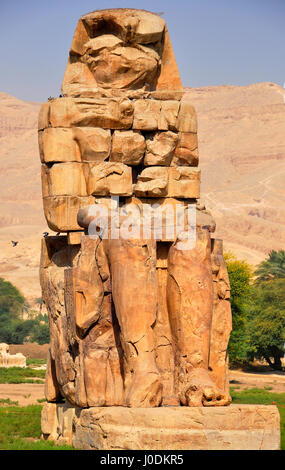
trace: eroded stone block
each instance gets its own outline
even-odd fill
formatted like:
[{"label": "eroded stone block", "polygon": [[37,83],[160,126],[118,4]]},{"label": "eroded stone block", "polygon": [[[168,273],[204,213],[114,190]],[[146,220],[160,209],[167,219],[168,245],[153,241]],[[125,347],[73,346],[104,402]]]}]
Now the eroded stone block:
[{"label": "eroded stone block", "polygon": [[160,117],[161,104],[160,101],[145,99],[147,100],[134,100],[134,112],[133,129],[147,131],[153,131],[158,129],[158,124]]},{"label": "eroded stone block", "polygon": [[130,196],[132,193],[132,177],[131,168],[122,163],[114,162],[105,162],[97,165],[91,163],[86,165],[85,170],[87,177],[87,183],[88,193],[97,196],[117,195],[126,196]]},{"label": "eroded stone block", "polygon": [[[142,408],[102,407],[92,407],[88,409],[69,409],[63,404],[45,404],[42,413],[43,432],[47,440],[55,436],[56,443],[61,435],[69,436],[73,436],[72,441],[73,446],[78,449],[95,450],[185,450],[280,450],[280,419],[277,407],[272,405],[232,405],[228,407],[210,408],[164,407],[143,409]],[[57,412],[57,407],[63,407],[74,420],[68,419],[65,423],[65,433],[63,433],[62,418],[65,414]],[[75,429],[72,433],[72,422]]]},{"label": "eroded stone block", "polygon": [[146,141],[147,148],[146,153],[144,160],[144,165],[149,166],[170,166],[172,159],[174,155],[174,152],[178,138],[177,134],[173,132],[169,131],[167,132],[158,132],[153,136],[147,138]]},{"label": "eroded stone block", "polygon": [[200,170],[195,168],[185,167],[175,167],[169,168],[168,193],[168,197],[187,198],[192,198],[194,199],[199,198],[200,192]]},{"label": "eroded stone block", "polygon": [[44,197],[43,200],[44,213],[49,227],[52,230],[56,232],[64,232],[81,230],[81,228],[77,222],[77,213],[80,208],[94,203],[94,199],[92,196],[88,197],[81,197],[72,195],[74,196],[62,196]]},{"label": "eroded stone block", "polygon": [[143,158],[145,152],[146,146],[145,140],[142,134],[138,131],[122,131],[118,130],[113,133],[112,139],[112,149],[111,154],[110,161],[119,162],[129,165],[136,165],[140,164]]},{"label": "eroded stone block", "polygon": [[50,403],[46,403],[43,407],[41,415],[41,422],[42,428],[43,438],[47,440],[52,440],[56,442],[56,444],[61,445],[65,444],[70,445],[72,444],[73,430],[73,421],[76,414],[76,409],[68,404],[66,403],[56,404]]},{"label": "eroded stone block", "polygon": [[148,167],[142,171],[138,178],[137,183],[134,189],[135,196],[150,197],[159,197],[161,196],[177,198],[194,199],[199,197],[200,191],[200,170],[195,168],[185,167]]},{"label": "eroded stone block", "polygon": [[158,129],[161,130],[170,130],[177,131],[177,119],[180,107],[180,102],[176,100],[168,100],[166,101],[161,101],[161,105],[160,116],[158,124]]},{"label": "eroded stone block", "polygon": [[74,231],[72,232],[68,232],[67,236],[68,244],[71,245],[79,245],[81,244],[82,234],[83,236],[83,231]]},{"label": "eroded stone block", "polygon": [[197,119],[196,112],[194,106],[187,102],[182,100],[180,104],[179,113],[178,112],[176,127],[178,131],[186,133],[190,132],[195,133],[197,133]]},{"label": "eroded stone block", "polygon": [[39,143],[40,155],[42,163],[67,162],[81,162],[81,157],[80,150],[76,142],[73,138],[73,134],[71,129],[59,128],[48,128],[44,130],[39,132]]},{"label": "eroded stone block", "polygon": [[79,196],[87,196],[86,183],[83,170],[83,165],[80,163],[67,162],[69,163],[58,163],[54,164],[50,167],[46,165],[42,165],[42,180],[44,197],[53,196],[70,196],[74,195]]},{"label": "eroded stone block", "polygon": [[52,127],[99,127],[107,129],[128,129],[132,126],[133,118],[133,106],[130,100],[122,98],[60,98],[52,100],[50,107],[50,111],[49,122]]},{"label": "eroded stone block", "polygon": [[196,133],[189,133],[179,132],[178,137],[178,141],[174,153],[174,157],[172,161],[172,166],[198,166],[199,161],[198,146],[198,138]]},{"label": "eroded stone block", "polygon": [[38,121],[38,129],[41,130],[45,129],[45,128],[49,127],[49,118],[50,108],[50,104],[51,103],[47,102],[43,104],[40,109]]},{"label": "eroded stone block", "polygon": [[168,169],[165,167],[149,167],[143,170],[139,176],[136,184],[134,190],[135,196],[150,197],[159,197],[167,195],[168,175]]},{"label": "eroded stone block", "polygon": [[109,129],[105,129],[94,127],[76,127],[72,129],[73,140],[77,143],[80,150],[81,158],[82,162],[101,162],[105,160],[109,157],[111,148],[111,133]]},{"label": "eroded stone block", "polygon": [[9,351],[9,345],[5,343],[0,343],[0,367],[6,367],[4,368],[15,367],[26,367],[26,358],[22,353],[10,354]]}]

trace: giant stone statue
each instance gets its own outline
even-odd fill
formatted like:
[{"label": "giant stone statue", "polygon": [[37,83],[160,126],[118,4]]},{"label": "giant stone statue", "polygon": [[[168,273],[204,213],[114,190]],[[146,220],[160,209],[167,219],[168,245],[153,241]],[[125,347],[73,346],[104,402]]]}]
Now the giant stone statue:
[{"label": "giant stone statue", "polygon": [[[40,274],[43,297],[49,316],[51,340],[45,390],[47,401],[57,403],[65,399],[69,404],[80,408],[120,406],[142,408],[182,405],[192,407],[228,405],[230,401],[227,373],[227,347],[231,328],[230,289],[221,240],[211,238],[215,224],[210,214],[199,202],[200,171],[198,167],[198,148],[196,115],[193,106],[183,99],[183,90],[165,21],[158,15],[140,10],[119,9],[96,11],[81,17],[76,28],[62,85],[62,97],[48,100],[41,108],[39,119],[39,143],[42,166],[42,186],[44,213],[50,229],[63,235],[43,238]],[[178,207],[183,217],[190,208],[195,221],[195,243],[191,245],[185,241],[186,228],[171,230],[169,216],[177,213]],[[139,216],[149,207],[152,214],[147,223]],[[161,221],[161,230],[154,231],[155,220]],[[132,235],[125,237],[124,224]]]}]

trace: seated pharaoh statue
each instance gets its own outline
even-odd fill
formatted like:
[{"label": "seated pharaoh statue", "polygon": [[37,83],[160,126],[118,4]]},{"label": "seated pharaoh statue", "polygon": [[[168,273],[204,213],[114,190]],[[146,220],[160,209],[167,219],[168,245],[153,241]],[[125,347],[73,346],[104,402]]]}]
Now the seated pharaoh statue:
[{"label": "seated pharaoh statue", "polygon": [[148,407],[171,406],[221,406],[230,404],[227,348],[231,328],[230,289],[221,240],[211,238],[216,226],[211,215],[200,202],[200,178],[196,114],[194,109],[183,97],[183,89],[165,21],[158,15],[146,11],[129,9],[93,11],[79,20],[72,42],[60,98],[52,98],[42,106],[39,118],[39,144],[42,167],[42,186],[44,213],[50,229],[64,235],[45,237],[42,242],[40,275],[43,297],[49,314],[50,334],[50,348],[45,387],[47,402],[59,402],[64,398],[71,404],[82,408],[108,406]]}]

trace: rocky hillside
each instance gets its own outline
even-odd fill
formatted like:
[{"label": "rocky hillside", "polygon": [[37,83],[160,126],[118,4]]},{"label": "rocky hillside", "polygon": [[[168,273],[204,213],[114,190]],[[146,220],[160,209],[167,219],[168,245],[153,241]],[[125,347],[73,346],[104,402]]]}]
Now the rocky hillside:
[{"label": "rocky hillside", "polygon": [[226,248],[229,248],[239,256],[254,264],[260,261],[269,250],[284,248],[285,242],[285,104],[284,100],[285,90],[276,84],[268,83],[262,83],[244,87],[227,86],[187,89],[186,99],[193,103],[198,113],[198,124],[200,159],[202,171],[202,198],[214,214],[217,224],[217,236],[224,239]]},{"label": "rocky hillside", "polygon": [[[12,281],[30,300],[41,296],[38,278],[40,239],[45,223],[42,211],[40,174],[40,166],[37,145],[37,120],[40,104],[21,101],[4,93],[0,93],[0,231],[0,276]],[[16,247],[12,247],[11,240],[20,241]]]},{"label": "rocky hillside", "polygon": [[[186,89],[185,99],[190,100],[196,108],[198,115],[200,162],[202,169],[202,199],[215,217],[217,224],[216,236],[224,239],[226,249],[231,250],[240,257],[254,264],[263,259],[270,249],[280,249],[285,247],[285,116],[284,89],[270,82],[243,87],[223,86]],[[42,212],[40,177],[40,167],[37,144],[36,124],[40,104],[21,101],[4,93],[0,94],[0,275],[16,284],[30,300],[40,296],[38,273],[40,239],[46,227]],[[19,244],[13,248],[10,240],[18,240]]]}]

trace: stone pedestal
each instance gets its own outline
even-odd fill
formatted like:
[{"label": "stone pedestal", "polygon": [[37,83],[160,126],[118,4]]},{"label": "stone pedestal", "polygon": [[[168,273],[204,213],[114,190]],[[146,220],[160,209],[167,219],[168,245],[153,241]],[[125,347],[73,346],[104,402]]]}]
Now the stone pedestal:
[{"label": "stone pedestal", "polygon": [[146,408],[106,407],[93,407],[84,409],[76,408],[63,404],[46,403],[43,409],[42,416],[42,422],[43,438],[52,439],[59,443],[68,443],[79,449],[98,450],[276,450],[280,449],[280,419],[278,410],[276,406],[257,405],[231,405],[227,407],[168,407]]},{"label": "stone pedestal", "polygon": [[0,367],[10,368],[11,367],[20,367],[25,368],[26,366],[26,358],[22,353],[10,354],[9,351],[9,345],[5,343],[0,343]]}]

